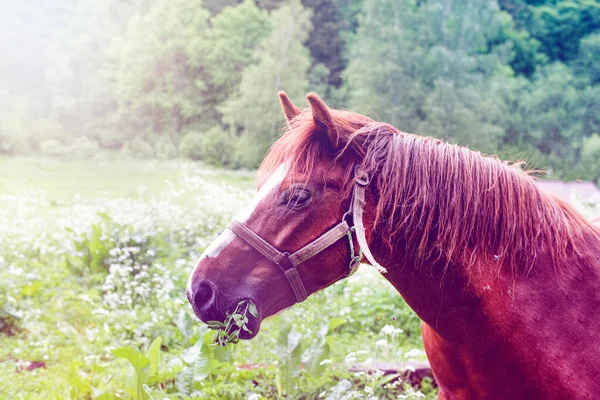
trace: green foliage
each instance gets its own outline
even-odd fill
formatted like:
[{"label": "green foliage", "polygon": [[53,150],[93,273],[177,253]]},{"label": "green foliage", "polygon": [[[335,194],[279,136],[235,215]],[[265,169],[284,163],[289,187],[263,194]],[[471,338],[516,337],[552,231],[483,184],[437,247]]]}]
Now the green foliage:
[{"label": "green foliage", "polygon": [[[372,269],[364,269],[345,281],[278,316],[265,320],[257,338],[226,347],[215,345],[218,333],[197,322],[184,295],[189,268],[231,215],[251,198],[254,191],[244,191],[216,181],[234,182],[243,188],[250,186],[251,174],[226,172],[201,166],[176,164],[181,176],[159,176],[170,181],[142,197],[123,192],[111,197],[101,190],[85,190],[86,183],[62,173],[64,183],[71,186],[68,196],[31,194],[24,185],[14,189],[18,194],[3,192],[0,211],[0,267],[6,274],[0,282],[0,322],[14,327],[0,333],[4,345],[0,349],[0,398],[28,397],[61,398],[154,398],[201,397],[225,399],[246,398],[253,394],[262,398],[306,396],[313,399],[323,392],[332,393],[340,380],[348,380],[347,392],[357,396],[366,396],[371,387],[380,398],[385,393],[400,394],[399,389],[378,389],[372,381],[347,371],[349,364],[364,361],[375,353],[380,360],[402,359],[407,350],[422,346],[414,337],[400,334],[383,350],[376,344],[385,338],[380,331],[394,319],[408,332],[418,332],[418,322],[398,317],[409,310],[395,291]],[[48,160],[43,163],[50,172],[61,162],[68,170],[83,171],[90,184],[102,188],[111,184],[116,174],[132,177],[131,163],[116,163],[117,172],[91,176],[89,172],[108,168],[100,161],[68,161]],[[231,311],[231,327],[243,325],[253,310],[248,302]],[[138,162],[138,166],[152,174],[171,168],[170,163]],[[28,371],[27,367],[42,360],[46,367]],[[26,159],[21,161],[23,171],[28,171]],[[34,162],[30,173],[40,170]],[[345,358],[354,351],[354,361]],[[129,186],[139,182],[130,177]],[[22,185],[30,180],[24,175]]]},{"label": "green foliage", "polygon": [[77,252],[77,257],[70,262],[81,268],[89,267],[93,272],[103,271],[107,268],[105,261],[109,255],[109,250],[114,247],[113,241],[109,237],[105,236],[105,232],[110,232],[115,224],[107,214],[103,213],[99,213],[100,221],[91,225],[91,229],[87,232],[82,232],[78,238],[72,229],[68,228],[66,229],[75,236],[73,239],[73,243]]},{"label": "green foliage", "polygon": [[423,132],[484,150],[492,150],[503,132],[498,122],[500,103],[497,96],[483,95],[494,92],[506,77],[501,67],[509,59],[506,46],[502,44],[482,51],[497,34],[504,17],[493,3],[483,1],[477,4],[454,4],[450,9],[433,2],[420,5],[413,1],[397,2],[381,0],[365,4],[365,13],[360,22],[348,69],[351,105],[360,111],[368,113],[373,109],[378,110],[378,117],[407,131]]},{"label": "green foliage", "polygon": [[203,138],[202,147],[203,155],[202,159],[209,164],[219,166],[226,166],[231,163],[232,151],[233,146],[228,132],[224,131],[219,125],[210,129],[204,133]]},{"label": "green foliage", "polygon": [[[544,65],[547,61],[547,56],[539,51],[540,44],[538,40],[534,39],[527,30],[517,26],[517,22],[513,20],[509,14],[503,13],[498,20],[498,26],[496,34],[491,36],[489,45],[492,47],[505,43],[509,45],[513,54],[512,58],[509,62],[510,66],[517,75],[523,75],[530,78],[535,72],[538,66]],[[505,10],[506,3],[500,1],[500,6]]]},{"label": "green foliage", "polygon": [[234,140],[233,147],[233,153],[232,157],[233,161],[232,166],[240,168],[257,168],[267,151],[270,144],[270,142],[259,140],[250,135],[242,135]]},{"label": "green foliage", "polygon": [[[30,105],[25,97],[12,95],[10,93],[2,91],[0,86],[0,109],[2,109],[2,119],[0,119],[0,154],[22,154],[35,151],[40,150],[40,137],[54,142],[65,139],[66,135],[62,126],[53,119],[33,117]],[[78,138],[75,142],[80,142],[86,138]]]},{"label": "green foliage", "polygon": [[569,61],[575,59],[578,53],[580,39],[600,27],[600,4],[594,0],[573,1],[569,0],[560,0],[555,3],[545,4],[535,7],[530,7],[531,17],[528,23],[528,27],[533,36],[541,42],[541,51],[549,57],[551,61]]},{"label": "green foliage", "polygon": [[266,11],[259,9],[253,0],[246,0],[234,7],[229,6],[224,8],[218,15],[211,19],[211,28],[207,34],[206,43],[202,50],[196,52],[192,61],[198,65],[202,65],[209,74],[209,79],[212,93],[215,98],[211,99],[213,103],[219,104],[235,91],[241,81],[243,72],[248,66],[254,64],[258,61],[255,49],[266,37],[271,29],[269,17]]},{"label": "green foliage", "polygon": [[418,112],[419,105],[424,101],[419,81],[415,75],[420,60],[408,55],[421,49],[412,48],[410,22],[417,17],[417,8],[415,1],[409,0],[403,2],[385,1],[364,2],[364,12],[360,19],[357,36],[350,50],[350,61],[346,72],[350,98],[350,106],[360,112],[370,114],[376,111],[378,119],[384,120],[407,131],[415,130],[420,119]]},{"label": "green foliage", "polygon": [[588,173],[599,186],[600,184],[600,134],[594,134],[584,140],[582,148],[582,161],[584,165],[588,168]]},{"label": "green foliage", "polygon": [[596,179],[592,172],[583,167],[582,148],[587,136],[598,131],[599,121],[597,114],[592,110],[597,109],[600,100],[597,89],[591,87],[577,88],[577,79],[565,65],[556,63],[538,70],[533,82],[522,81],[504,91],[506,102],[505,113],[501,120],[506,133],[504,138],[505,143],[529,154],[536,154],[535,158],[542,162],[537,167],[548,169],[551,176],[562,179],[577,179],[585,175],[588,179]]},{"label": "green foliage", "polygon": [[176,144],[178,142],[178,138],[174,139],[171,137],[162,135],[157,137],[153,144],[154,150],[154,157],[163,160],[178,158],[179,154],[179,150]]},{"label": "green foliage", "polygon": [[579,55],[575,62],[575,69],[580,75],[587,76],[592,84],[597,85],[600,81],[600,33],[595,33],[584,37],[580,42]]},{"label": "green foliage", "polygon": [[226,317],[223,322],[217,321],[207,321],[208,328],[216,331],[217,333],[215,343],[220,346],[226,346],[229,344],[235,344],[239,342],[239,337],[242,332],[246,332],[252,335],[252,331],[248,328],[248,315],[258,318],[258,314],[256,306],[251,300],[243,300],[238,303],[233,311],[230,310],[226,312]]},{"label": "green foliage", "polygon": [[114,42],[112,52],[118,55],[119,68],[112,71],[120,112],[134,130],[138,130],[140,126],[156,134],[179,136],[187,120],[193,119],[202,114],[202,91],[206,84],[197,76],[202,74],[193,61],[196,53],[204,47],[203,41],[208,30],[208,22],[209,14],[197,0],[177,0],[176,2],[163,0],[154,3],[148,12],[131,20],[123,37],[118,41]]},{"label": "green foliage", "polygon": [[[283,121],[275,93],[282,88],[298,103],[308,90],[317,92],[335,107],[350,108],[389,122],[403,130],[437,136],[490,153],[510,148],[542,155],[553,176],[595,179],[580,152],[586,138],[599,132],[594,108],[598,108],[600,6],[593,0],[531,1],[527,0],[471,1],[308,0],[220,1],[191,0],[132,2],[76,0],[67,5],[34,2],[15,4],[7,8],[6,34],[0,41],[6,56],[0,58],[0,105],[4,113],[0,125],[0,154],[40,153],[52,157],[89,158],[109,148],[129,157],[170,159],[182,156],[232,168],[256,167],[275,138]],[[546,79],[550,90],[565,89],[565,101],[544,102],[539,97]],[[27,14],[30,24],[24,28],[10,23]],[[75,144],[82,137],[95,146],[85,151]],[[563,68],[565,78],[561,84],[551,71]],[[567,115],[563,122],[552,120],[551,115]]]},{"label": "green foliage", "polygon": [[271,13],[272,31],[255,52],[255,57],[258,61],[244,70],[238,90],[221,106],[224,121],[236,132],[238,128],[242,129],[242,135],[250,138],[260,150],[255,158],[241,153],[236,159],[245,167],[255,167],[262,158],[265,150],[278,133],[279,124],[284,120],[278,103],[273,101],[278,90],[284,89],[293,97],[299,98],[305,94],[308,78],[307,74],[311,63],[310,55],[303,44],[307,39],[311,29],[310,19],[312,14],[310,10],[304,9],[298,0],[286,3]]},{"label": "green foliage", "polygon": [[233,156],[233,145],[229,133],[225,131],[219,126],[216,126],[203,133],[193,132],[188,132],[183,138],[180,144],[180,151],[182,156],[192,160],[202,161],[208,164],[218,166],[226,166],[231,165]]},{"label": "green foliage", "polygon": [[293,384],[297,382],[295,378],[300,374],[302,357],[301,333],[296,330],[294,326],[287,326],[280,330],[276,350],[279,355],[279,371],[278,378],[276,382],[279,396],[288,395],[294,387]]},{"label": "green foliage", "polygon": [[136,135],[129,141],[125,142],[121,150],[121,154],[136,159],[149,159],[155,157],[154,152],[154,148],[152,143],[152,139],[146,139],[141,135]]},{"label": "green foliage", "polygon": [[45,156],[62,158],[85,159],[89,159],[95,157],[99,151],[98,143],[83,136],[75,139],[72,143],[66,144],[54,139],[49,139],[42,142],[39,146],[39,150],[40,154]]},{"label": "green foliage", "polygon": [[203,159],[204,139],[202,134],[197,132],[187,132],[183,137],[180,143],[180,154],[184,157],[188,159],[198,161]]},{"label": "green foliage", "polygon": [[160,350],[162,339],[158,336],[150,345],[145,354],[136,349],[132,348],[124,347],[113,350],[112,353],[116,357],[125,359],[129,362],[133,373],[128,376],[124,383],[128,394],[135,400],[144,400],[149,398],[145,386],[150,383],[158,377],[159,370]]},{"label": "green foliage", "polygon": [[30,135],[27,130],[28,106],[26,99],[20,98],[15,98],[8,93],[0,91],[0,106],[3,111],[3,117],[0,121],[0,154],[10,154],[23,153],[29,151],[28,140]]},{"label": "green foliage", "polygon": [[[344,55],[345,49],[345,43],[342,35],[344,30],[343,21],[341,17],[338,2],[334,0],[302,0],[303,6],[313,11],[311,22],[313,28],[310,33],[307,43],[312,58],[315,62],[313,68],[320,68],[321,73],[326,70],[327,74],[324,76],[326,85],[313,89],[322,95],[328,97],[328,87],[339,87],[342,83],[342,72],[345,65]],[[324,69],[318,66],[324,66]]]},{"label": "green foliage", "polygon": [[218,332],[208,331],[207,326],[202,326],[194,336],[187,338],[193,345],[183,351],[181,358],[185,365],[183,369],[177,376],[176,385],[180,393],[186,396],[190,396],[194,391],[195,383],[203,381],[213,374],[217,374],[223,361],[227,360],[229,356],[228,350],[223,347],[216,347],[215,344],[218,340]]}]

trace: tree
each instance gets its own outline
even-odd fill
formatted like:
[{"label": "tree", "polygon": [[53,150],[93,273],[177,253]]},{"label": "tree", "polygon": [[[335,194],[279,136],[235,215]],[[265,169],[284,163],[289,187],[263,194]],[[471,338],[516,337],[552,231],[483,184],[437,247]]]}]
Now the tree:
[{"label": "tree", "polygon": [[575,71],[580,75],[588,78],[590,83],[595,85],[600,83],[600,33],[593,33],[583,38],[580,42],[579,53],[578,57],[574,62]]},{"label": "tree", "polygon": [[164,135],[177,143],[185,126],[202,117],[206,107],[203,95],[206,77],[205,73],[194,62],[198,52],[205,48],[204,42],[208,34],[208,24],[209,12],[202,8],[201,0],[159,0],[151,6],[148,13],[132,18],[125,34],[119,41],[113,42],[114,51],[118,53],[118,61],[111,73],[114,78],[120,113],[130,131],[159,135]]},{"label": "tree", "polygon": [[412,24],[418,24],[418,8],[414,0],[377,0],[364,3],[363,13],[360,17],[356,37],[352,42],[348,67],[344,73],[349,94],[349,106],[357,111],[372,115],[373,110],[377,112],[376,118],[386,121],[407,131],[414,130],[422,119],[420,108],[424,100],[424,94],[421,84],[419,68],[424,56],[424,52],[417,40]]},{"label": "tree", "polygon": [[541,51],[549,57],[550,61],[559,61],[567,62],[577,57],[580,39],[600,27],[600,4],[595,0],[582,0],[576,1],[564,0],[529,8],[532,14],[527,25],[533,37],[541,42]]},{"label": "tree", "polygon": [[598,184],[600,184],[600,134],[594,134],[584,140],[582,150],[582,160],[583,164],[587,166],[589,177]]},{"label": "tree", "polygon": [[468,143],[479,149],[494,150],[502,131],[497,122],[501,105],[493,94],[512,71],[507,64],[512,54],[506,42],[491,48],[487,47],[502,25],[504,17],[495,4],[483,0],[478,2],[434,1],[420,3],[410,0],[399,1],[379,0],[364,3],[364,15],[359,21],[359,26],[346,73],[350,94],[350,106],[366,113],[375,108],[378,117],[404,130],[445,137],[460,143]]},{"label": "tree", "polygon": [[312,62],[308,51],[303,44],[307,39],[311,29],[311,11],[304,8],[298,0],[294,0],[283,5],[278,9],[272,11],[270,16],[272,31],[255,52],[255,58],[259,61],[244,70],[238,90],[221,106],[224,122],[229,125],[233,134],[240,134],[237,145],[238,164],[251,167],[256,166],[263,156],[270,143],[277,135],[279,123],[283,121],[280,108],[276,100],[277,92],[284,89],[295,99],[305,95],[308,82],[308,71]]},{"label": "tree", "polygon": [[341,73],[345,66],[343,55],[345,48],[345,44],[341,34],[343,21],[341,20],[340,13],[337,3],[333,0],[302,0],[303,5],[307,8],[312,9],[313,15],[311,20],[313,28],[311,31],[307,44],[314,62],[314,67],[322,69],[322,65],[328,69],[328,75],[327,79],[330,86],[338,87],[342,84]]},{"label": "tree", "polygon": [[211,19],[211,28],[207,33],[202,48],[192,54],[191,60],[194,65],[201,66],[208,75],[208,87],[205,93],[209,104],[218,105],[230,96],[240,84],[242,74],[246,67],[257,62],[255,51],[258,46],[270,32],[271,28],[267,12],[257,7],[252,0],[246,0],[241,4],[235,7],[225,7],[222,12]]},{"label": "tree", "polygon": [[422,77],[426,87],[432,88],[422,108],[425,117],[417,128],[418,131],[441,137],[446,137],[455,142],[468,145],[487,152],[495,150],[503,132],[497,123],[502,105],[497,94],[499,87],[513,74],[508,64],[512,57],[510,43],[500,43],[493,47],[489,47],[490,39],[497,36],[504,23],[504,17],[495,3],[484,0],[469,2],[447,1],[442,4],[435,2],[425,4],[421,13],[424,19],[421,25],[420,37],[429,37],[426,54],[422,71],[428,73]]},{"label": "tree", "polygon": [[500,25],[496,35],[491,35],[488,46],[495,47],[508,42],[514,55],[509,63],[515,74],[530,77],[534,74],[538,66],[546,64],[548,58],[539,51],[540,44],[538,40],[532,38],[527,30],[522,28],[517,28],[516,24],[508,13],[502,13],[499,19]]},{"label": "tree", "polygon": [[600,131],[600,117],[597,112],[600,105],[600,89],[590,86],[578,87],[577,80],[568,67],[561,63],[554,63],[539,70],[531,82],[523,81],[511,88],[507,88],[506,93],[511,93],[510,100],[506,96],[505,101],[507,111],[501,123],[505,130],[504,142],[514,153],[515,149],[526,150],[526,154],[533,154],[544,163],[538,167],[549,168],[552,176],[562,179],[594,178],[591,170],[584,166],[589,163],[590,157],[583,154],[589,137]]},{"label": "tree", "polygon": [[114,128],[116,121],[116,102],[109,78],[102,67],[112,62],[108,50],[108,44],[123,33],[125,21],[120,20],[113,15],[115,1],[98,2],[91,0],[77,0],[70,11],[72,14],[66,23],[54,33],[55,38],[49,48],[50,64],[46,71],[46,85],[52,92],[51,105],[52,109],[51,116],[62,123],[71,134],[71,138],[83,135],[96,140],[105,146],[110,147],[119,142],[118,133]]}]

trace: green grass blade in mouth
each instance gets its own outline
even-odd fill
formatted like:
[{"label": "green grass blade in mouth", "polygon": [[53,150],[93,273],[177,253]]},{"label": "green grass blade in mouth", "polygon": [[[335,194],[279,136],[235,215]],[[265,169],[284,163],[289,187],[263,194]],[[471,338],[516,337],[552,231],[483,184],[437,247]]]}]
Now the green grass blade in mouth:
[{"label": "green grass blade in mouth", "polygon": [[215,345],[225,346],[238,343],[240,339],[240,332],[245,331],[252,335],[252,331],[248,327],[248,314],[255,318],[259,317],[256,305],[250,300],[242,300],[237,304],[235,310],[226,312],[226,317],[223,322],[217,321],[209,321],[207,324],[210,329],[218,331],[215,341]]}]

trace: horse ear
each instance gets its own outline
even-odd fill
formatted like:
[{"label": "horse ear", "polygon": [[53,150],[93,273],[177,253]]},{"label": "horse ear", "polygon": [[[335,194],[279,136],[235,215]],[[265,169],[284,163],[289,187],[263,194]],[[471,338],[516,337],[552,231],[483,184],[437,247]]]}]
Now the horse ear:
[{"label": "horse ear", "polygon": [[293,118],[301,113],[301,109],[294,105],[287,95],[284,91],[279,91],[278,94],[283,112],[285,116],[288,123],[289,124]]},{"label": "horse ear", "polygon": [[339,148],[339,137],[331,114],[328,107],[323,100],[313,93],[308,93],[307,97],[313,116],[315,122],[327,135],[330,142],[336,149]]}]

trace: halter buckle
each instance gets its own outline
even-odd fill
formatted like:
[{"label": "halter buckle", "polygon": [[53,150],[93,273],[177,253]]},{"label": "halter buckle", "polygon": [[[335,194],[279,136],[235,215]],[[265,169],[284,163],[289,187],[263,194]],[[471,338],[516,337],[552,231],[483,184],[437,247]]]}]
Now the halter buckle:
[{"label": "halter buckle", "polygon": [[366,186],[369,184],[370,180],[369,175],[365,172],[360,169],[360,165],[356,165],[354,171],[354,178],[356,183],[361,186]]}]

